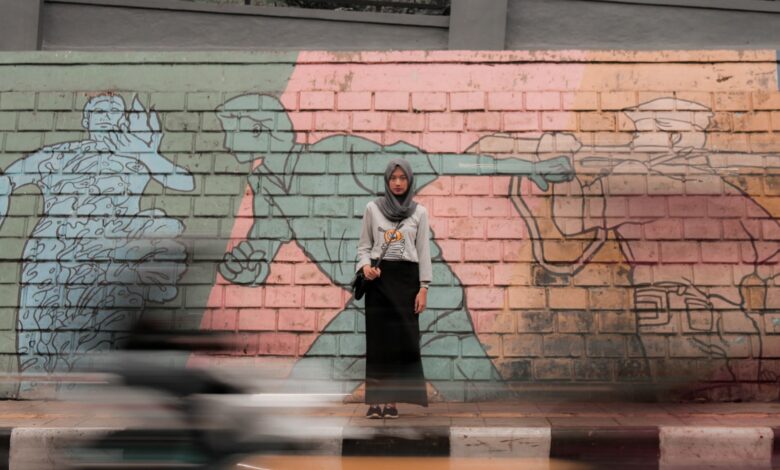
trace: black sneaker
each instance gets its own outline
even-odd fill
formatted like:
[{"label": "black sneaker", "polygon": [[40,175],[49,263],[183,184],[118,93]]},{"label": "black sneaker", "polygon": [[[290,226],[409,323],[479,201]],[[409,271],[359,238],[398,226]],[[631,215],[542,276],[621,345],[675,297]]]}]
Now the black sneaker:
[{"label": "black sneaker", "polygon": [[371,419],[381,419],[383,415],[382,413],[382,409],[377,405],[372,405],[374,406],[369,406],[368,410],[366,414],[366,418]]},{"label": "black sneaker", "polygon": [[385,406],[383,411],[382,414],[384,418],[391,419],[397,419],[399,416],[397,408],[392,406]]}]

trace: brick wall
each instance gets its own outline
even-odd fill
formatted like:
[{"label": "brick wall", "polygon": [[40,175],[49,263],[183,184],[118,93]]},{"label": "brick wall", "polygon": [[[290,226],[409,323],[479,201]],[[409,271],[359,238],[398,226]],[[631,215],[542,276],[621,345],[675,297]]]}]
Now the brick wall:
[{"label": "brick wall", "polygon": [[[775,280],[780,236],[776,173],[780,170],[780,100],[775,52],[600,52],[435,52],[255,54],[199,55],[183,59],[170,55],[0,55],[0,206],[2,242],[0,356],[7,372],[58,373],[90,362],[84,353],[118,347],[141,311],[170,327],[228,331],[238,344],[230,356],[192,358],[193,364],[233,360],[280,377],[317,379],[320,386],[361,396],[364,349],[362,302],[353,302],[348,291],[362,210],[380,187],[386,159],[403,155],[418,169],[418,200],[429,209],[434,235],[434,281],[422,320],[424,365],[432,396],[446,400],[480,399],[535,388],[681,390],[689,397],[760,399],[775,397],[780,364],[780,327]],[[42,385],[23,383],[21,395],[35,395]]]}]

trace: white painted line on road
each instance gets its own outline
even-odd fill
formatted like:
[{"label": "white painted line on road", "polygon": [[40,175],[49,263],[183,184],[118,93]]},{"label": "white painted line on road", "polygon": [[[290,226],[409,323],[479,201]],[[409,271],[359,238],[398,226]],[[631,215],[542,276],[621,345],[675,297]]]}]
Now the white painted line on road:
[{"label": "white painted line on road", "polygon": [[550,427],[451,427],[450,432],[450,456],[455,457],[515,457],[548,459],[550,454],[551,432]]},{"label": "white painted line on road", "polygon": [[237,467],[246,468],[254,470],[270,470],[264,467],[258,467],[247,464],[240,463],[236,465]]}]

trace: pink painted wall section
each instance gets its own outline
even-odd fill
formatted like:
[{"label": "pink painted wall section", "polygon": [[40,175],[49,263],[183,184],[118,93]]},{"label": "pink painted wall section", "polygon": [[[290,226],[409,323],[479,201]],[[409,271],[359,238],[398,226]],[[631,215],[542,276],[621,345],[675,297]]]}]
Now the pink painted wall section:
[{"label": "pink painted wall section", "polygon": [[[334,54],[302,53],[282,99],[299,131],[299,140],[312,143],[329,135],[344,133],[360,136],[387,145],[402,140],[428,152],[459,153],[471,147],[482,137],[499,132],[536,131],[551,125],[565,129],[574,128],[573,116],[562,113],[562,94],[546,90],[578,89],[587,64],[485,64],[481,54],[471,55],[465,63],[382,63],[382,57],[373,54],[368,60],[377,64],[342,64],[333,62]],[[523,222],[510,213],[507,197],[509,178],[444,177],[422,191],[420,200],[432,211],[431,225],[442,247],[443,256],[463,283],[470,310],[507,308],[505,287],[484,287],[491,284],[491,270],[502,260],[500,241],[523,240],[525,229]],[[450,59],[464,56],[441,57]]]}]

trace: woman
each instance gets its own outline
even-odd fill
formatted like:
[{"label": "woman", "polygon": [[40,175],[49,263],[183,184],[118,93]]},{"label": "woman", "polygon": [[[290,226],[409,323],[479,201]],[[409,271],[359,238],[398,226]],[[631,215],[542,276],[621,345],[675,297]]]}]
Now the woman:
[{"label": "woman", "polygon": [[367,354],[365,400],[369,406],[367,418],[398,418],[396,403],[401,402],[427,406],[426,382],[423,371],[420,350],[419,316],[426,307],[428,286],[432,278],[430,251],[430,236],[427,209],[413,201],[414,176],[409,162],[403,159],[394,159],[388,165],[384,173],[385,195],[368,203],[363,218],[358,250],[358,267],[369,281],[365,304]]}]

